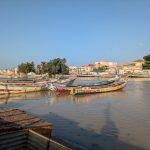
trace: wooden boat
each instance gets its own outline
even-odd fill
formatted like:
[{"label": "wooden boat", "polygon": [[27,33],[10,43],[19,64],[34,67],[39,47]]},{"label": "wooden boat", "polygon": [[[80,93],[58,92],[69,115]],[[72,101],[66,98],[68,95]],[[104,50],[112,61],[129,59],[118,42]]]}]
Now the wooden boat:
[{"label": "wooden boat", "polygon": [[74,87],[94,87],[92,88],[97,87],[99,87],[104,85],[108,85],[113,83],[116,81],[104,81],[100,82],[92,84],[90,83],[89,85],[88,83],[83,85],[71,86],[72,85],[68,86],[61,84],[50,84],[48,85],[48,89],[53,92],[66,94],[70,94],[70,92],[73,86]]},{"label": "wooden boat", "polygon": [[36,83],[30,82],[1,82],[0,85],[0,95],[9,94],[24,93],[30,92],[34,92],[44,90],[46,89],[46,85],[45,84],[47,83],[42,82],[44,83],[39,82],[41,83],[38,83],[34,82]]},{"label": "wooden boat", "polygon": [[48,89],[53,92],[66,94],[70,94],[72,89],[76,88],[77,90],[78,88],[81,89],[81,88],[85,89],[83,88],[88,89],[86,88],[90,89],[88,88],[92,89],[96,89],[101,87],[110,85],[115,83],[118,82],[118,78],[117,80],[108,80],[95,83],[87,83],[82,85],[72,86],[68,86],[60,84],[50,84],[48,85]]},{"label": "wooden boat", "polygon": [[122,81],[114,82],[113,84],[107,85],[96,87],[84,87],[72,88],[70,93],[71,95],[75,95],[90,94],[98,93],[109,92],[119,90],[123,88],[124,88],[127,83],[127,80]]}]

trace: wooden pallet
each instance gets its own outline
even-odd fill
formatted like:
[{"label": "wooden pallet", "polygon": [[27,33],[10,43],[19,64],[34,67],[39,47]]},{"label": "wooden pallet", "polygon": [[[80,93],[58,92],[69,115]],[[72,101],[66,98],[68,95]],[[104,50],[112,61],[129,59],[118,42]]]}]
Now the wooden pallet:
[{"label": "wooden pallet", "polygon": [[18,109],[4,108],[0,108],[0,133],[11,132],[9,131],[14,131],[22,129],[31,129],[49,138],[51,135],[51,133],[53,125],[45,120],[33,116],[28,114],[24,111]]}]

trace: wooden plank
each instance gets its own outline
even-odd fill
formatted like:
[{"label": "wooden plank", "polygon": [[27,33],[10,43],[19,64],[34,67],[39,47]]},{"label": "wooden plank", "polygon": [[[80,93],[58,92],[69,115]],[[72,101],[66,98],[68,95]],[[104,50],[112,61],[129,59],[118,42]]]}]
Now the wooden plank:
[{"label": "wooden plank", "polygon": [[21,150],[21,149],[23,150],[23,147],[24,149],[27,143],[27,137],[28,133],[27,135],[28,131],[26,130],[18,130],[20,131],[15,131],[7,133],[1,133],[0,136],[0,150]]},{"label": "wooden plank", "polygon": [[20,121],[14,122],[18,124],[18,125],[22,125],[20,126],[25,127],[30,126],[34,124],[34,126],[36,122],[37,123],[41,121],[41,119],[37,118],[32,118],[32,119]]},{"label": "wooden plank", "polygon": [[48,143],[48,141],[43,141],[35,137],[30,137],[29,135],[28,139],[28,143],[31,143],[37,147],[41,148],[42,149],[47,149]]},{"label": "wooden plank", "polygon": [[0,142],[0,145],[5,145],[3,144],[7,145],[9,143],[15,143],[17,141],[23,140],[27,141],[27,135],[22,135],[18,136],[14,135],[10,137],[12,137],[13,138],[8,138],[7,136],[7,138],[3,136],[3,138]]},{"label": "wooden plank", "polygon": [[46,148],[44,147],[39,146],[39,144],[36,144],[30,141],[28,141],[28,143],[27,147],[32,147],[33,150],[46,150]]},{"label": "wooden plank", "polygon": [[27,136],[27,131],[22,130],[24,131],[20,130],[19,130],[16,132],[17,131],[13,132],[1,133],[0,136],[0,142],[3,140],[8,138],[9,139],[10,138],[23,136]]},{"label": "wooden plank", "polygon": [[0,128],[0,132],[3,133],[12,132],[13,131],[17,131],[23,129],[22,127],[14,125],[15,126],[6,126],[5,128],[5,126],[2,128]]},{"label": "wooden plank", "polygon": [[36,123],[41,121],[41,119],[37,118],[30,118],[32,119],[21,120],[13,122],[10,122],[0,119],[0,123],[1,127],[3,126],[7,126],[5,125],[9,124],[7,125],[12,124],[16,124],[22,126],[22,127],[32,125]]},{"label": "wooden plank", "polygon": [[40,134],[46,136],[44,137],[50,138],[51,136],[52,129],[51,126],[45,125],[47,126],[37,127],[31,127],[29,128]]},{"label": "wooden plank", "polygon": [[35,122],[35,123],[30,125],[30,127],[43,127],[50,126],[52,129],[53,125],[52,124],[47,122],[48,121],[42,120],[38,121],[40,122]]},{"label": "wooden plank", "polygon": [[[13,122],[18,123],[16,122],[21,122],[23,123],[28,121],[25,121],[29,119],[30,120],[32,121],[29,123],[31,123],[31,126],[33,122],[33,125],[37,125],[41,126],[42,124],[44,125],[48,124],[46,125],[53,125],[44,120],[37,118],[38,119],[37,120],[32,122],[33,121],[32,120],[37,119],[35,118],[37,117],[33,117],[30,115],[24,113],[26,112],[22,111],[21,111],[17,109],[12,110],[11,108],[11,110],[7,110],[6,114],[4,114],[0,115],[0,124],[1,124],[5,123],[4,124],[8,122]],[[5,113],[5,110],[3,110],[3,113]],[[9,115],[11,116],[6,116]],[[20,115],[19,113],[20,111]],[[14,113],[14,117],[13,115]]]},{"label": "wooden plank", "polygon": [[71,150],[71,148],[69,148],[55,141],[51,140],[50,139],[49,150]]},{"label": "wooden plank", "polygon": [[6,117],[1,117],[1,119],[2,119],[9,122],[13,122],[26,120],[36,118],[26,114],[21,114],[19,115]]},{"label": "wooden plank", "polygon": [[71,150],[71,149],[64,146],[39,134],[34,131],[30,130],[18,130],[20,131],[16,131],[7,133],[1,133],[0,136],[0,150],[19,150],[25,148],[25,149],[34,150]]},{"label": "wooden plank", "polygon": [[35,136],[45,140],[48,141],[50,139],[32,130],[29,130],[29,135]]},{"label": "wooden plank", "polygon": [[22,145],[22,148],[26,143],[28,141],[24,140],[18,140],[20,141],[16,141],[15,143],[9,143],[9,142],[6,144],[0,146],[0,150],[5,150],[9,148],[10,149],[13,147],[15,147],[19,145]]},{"label": "wooden plank", "polygon": [[0,123],[0,130],[1,128],[16,127],[14,126],[19,127],[20,126],[22,128],[27,128],[42,127],[46,127],[47,126],[51,129],[53,127],[52,124],[48,124],[47,122],[40,121],[42,120],[38,118],[32,118],[34,119],[20,121],[12,122],[9,123],[9,122],[4,121]]},{"label": "wooden plank", "polygon": [[3,113],[0,113],[0,118],[3,117],[7,117],[14,116],[22,114],[25,114],[24,111],[17,110],[13,110],[11,111],[7,111]]},{"label": "wooden plank", "polygon": [[64,146],[61,144],[52,140],[50,140],[47,138],[31,130],[29,130],[29,137],[32,137],[32,141],[34,139],[35,140],[36,139],[41,142],[43,142],[45,139],[46,143],[44,144],[47,144],[49,146],[49,150],[71,150],[71,149],[65,146]]},{"label": "wooden plank", "polygon": [[48,122],[45,120],[35,117],[32,116],[25,113],[25,112],[18,109],[8,109],[0,108],[0,132],[5,132],[18,130],[23,129],[31,128],[36,131],[48,137],[50,137],[51,134],[52,124]]},{"label": "wooden plank", "polygon": [[22,145],[17,145],[13,146],[3,149],[1,149],[1,146],[0,149],[1,150],[27,150],[25,144],[20,144]]},{"label": "wooden plank", "polygon": [[33,135],[35,136],[31,135],[29,135],[28,137],[28,141],[32,141],[36,143],[38,143],[39,140],[42,145],[44,145],[42,144],[47,145],[49,141],[50,140],[46,140],[38,136]]},{"label": "wooden plank", "polygon": [[17,122],[12,122],[6,121],[2,119],[0,119],[0,128],[2,128],[4,126],[9,126],[14,125],[19,126],[15,123]]},{"label": "wooden plank", "polygon": [[30,150],[36,150],[34,146],[31,145],[33,144],[28,143],[27,145],[27,149]]}]

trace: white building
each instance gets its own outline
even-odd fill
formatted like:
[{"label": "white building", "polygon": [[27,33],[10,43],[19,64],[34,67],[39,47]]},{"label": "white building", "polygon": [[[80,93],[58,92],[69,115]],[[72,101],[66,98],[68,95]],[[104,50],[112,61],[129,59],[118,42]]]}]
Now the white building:
[{"label": "white building", "polygon": [[105,66],[110,67],[116,67],[117,65],[117,63],[115,62],[109,62],[101,61],[99,62],[95,62],[95,67],[97,68]]}]

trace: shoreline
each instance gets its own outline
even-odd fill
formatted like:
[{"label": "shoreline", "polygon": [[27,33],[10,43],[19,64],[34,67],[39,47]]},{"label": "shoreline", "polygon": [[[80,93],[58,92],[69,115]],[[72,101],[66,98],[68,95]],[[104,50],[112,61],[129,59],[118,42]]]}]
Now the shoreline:
[{"label": "shoreline", "polygon": [[128,78],[129,81],[150,81],[150,78]]}]

